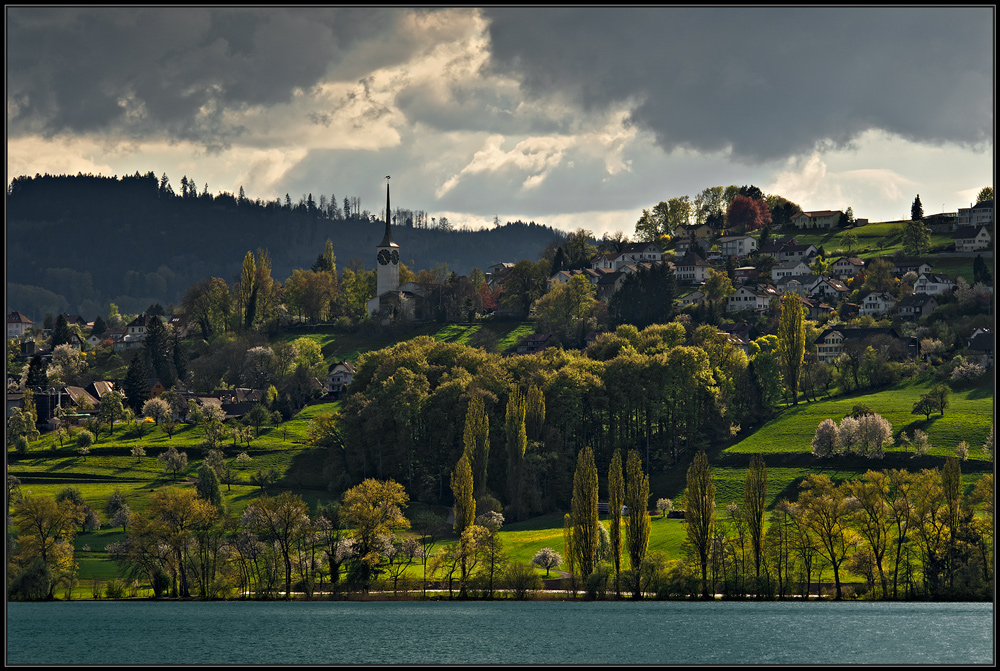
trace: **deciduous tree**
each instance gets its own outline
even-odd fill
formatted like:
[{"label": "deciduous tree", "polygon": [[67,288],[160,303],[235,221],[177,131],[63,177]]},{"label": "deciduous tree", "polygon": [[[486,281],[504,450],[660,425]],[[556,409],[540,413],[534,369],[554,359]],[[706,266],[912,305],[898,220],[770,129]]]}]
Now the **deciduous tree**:
[{"label": "deciduous tree", "polygon": [[793,404],[797,406],[799,385],[804,357],[806,337],[802,304],[798,296],[792,293],[788,293],[781,298],[781,313],[778,326],[778,352],[786,384],[793,400]]},{"label": "deciduous tree", "polygon": [[705,599],[709,598],[708,571],[709,549],[714,535],[715,519],[715,488],[706,454],[702,451],[697,454],[687,473],[687,487],[685,495],[685,525],[687,536],[699,558],[702,576],[702,594]]},{"label": "deciduous tree", "polygon": [[588,446],[578,453],[577,464],[573,484],[572,509],[574,527],[573,532],[574,550],[581,577],[584,581],[594,570],[599,537],[598,532],[598,476],[592,448]]},{"label": "deciduous tree", "polygon": [[629,555],[633,581],[632,589],[633,597],[637,598],[641,597],[640,582],[640,569],[648,547],[651,524],[647,510],[649,495],[649,480],[642,468],[641,458],[636,450],[629,450],[626,466],[626,479],[624,504],[627,508],[626,519],[626,543]]}]

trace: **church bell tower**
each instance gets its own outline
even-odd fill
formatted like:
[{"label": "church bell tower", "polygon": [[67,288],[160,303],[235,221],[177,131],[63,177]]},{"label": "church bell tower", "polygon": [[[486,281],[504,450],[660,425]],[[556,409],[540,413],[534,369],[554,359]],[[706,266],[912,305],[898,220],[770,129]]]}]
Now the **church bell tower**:
[{"label": "church bell tower", "polygon": [[392,240],[390,227],[391,217],[389,187],[389,176],[386,176],[387,186],[385,217],[385,231],[383,239],[377,248],[377,290],[376,295],[380,296],[386,292],[398,290],[399,284],[399,245]]}]

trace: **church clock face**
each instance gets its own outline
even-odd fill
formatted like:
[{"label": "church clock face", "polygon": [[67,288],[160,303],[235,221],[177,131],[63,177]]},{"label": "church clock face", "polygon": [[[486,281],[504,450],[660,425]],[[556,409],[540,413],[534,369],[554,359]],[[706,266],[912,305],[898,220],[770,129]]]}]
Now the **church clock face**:
[{"label": "church clock face", "polygon": [[391,255],[391,261],[393,265],[398,265],[399,261],[399,252],[396,250],[392,250]]},{"label": "church clock face", "polygon": [[377,260],[379,264],[384,265],[388,264],[390,260],[390,254],[388,250],[383,249],[379,251],[377,256]]}]

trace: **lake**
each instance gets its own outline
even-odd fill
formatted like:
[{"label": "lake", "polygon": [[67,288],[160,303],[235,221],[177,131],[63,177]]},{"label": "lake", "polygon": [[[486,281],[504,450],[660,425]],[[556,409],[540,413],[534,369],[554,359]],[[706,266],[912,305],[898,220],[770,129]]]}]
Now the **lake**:
[{"label": "lake", "polygon": [[83,602],[7,603],[7,664],[701,664],[992,664],[994,660],[993,605],[988,603],[600,602],[559,601],[499,602]]}]

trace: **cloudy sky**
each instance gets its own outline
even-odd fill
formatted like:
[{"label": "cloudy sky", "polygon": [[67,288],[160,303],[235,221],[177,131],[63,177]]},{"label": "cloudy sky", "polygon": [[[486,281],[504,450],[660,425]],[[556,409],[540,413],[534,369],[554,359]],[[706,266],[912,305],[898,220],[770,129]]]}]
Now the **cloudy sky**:
[{"label": "cloudy sky", "polygon": [[994,182],[994,8],[822,8],[494,9],[194,8],[7,8],[7,115],[8,177],[39,173],[167,173],[176,191],[183,175],[214,192],[244,189],[250,197],[359,196],[364,208],[379,211],[385,174],[392,174],[393,204],[474,227],[521,217],[561,228],[632,232],[641,210],[671,197],[696,194],[707,186],[753,184],[812,209],[852,209],[872,221],[905,218],[917,193],[927,213],[967,207],[981,187]]}]

